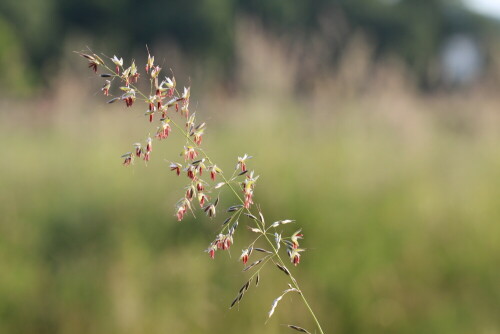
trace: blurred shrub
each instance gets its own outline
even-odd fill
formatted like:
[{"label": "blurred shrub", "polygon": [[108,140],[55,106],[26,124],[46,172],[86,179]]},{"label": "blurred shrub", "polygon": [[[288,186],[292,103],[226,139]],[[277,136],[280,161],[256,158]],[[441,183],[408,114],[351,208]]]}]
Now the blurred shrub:
[{"label": "blurred shrub", "polygon": [[[372,0],[302,1],[270,0],[260,1],[223,0],[161,1],[149,0],[139,1],[129,0],[113,1],[47,0],[42,2],[34,0],[19,1],[13,0],[3,0],[0,4],[0,13],[3,17],[0,27],[0,47],[11,57],[19,56],[16,67],[33,73],[35,78],[46,80],[57,70],[61,55],[68,39],[76,36],[82,40],[83,45],[110,45],[126,57],[134,53],[132,46],[174,45],[180,48],[182,53],[204,62],[225,77],[230,77],[235,69],[235,29],[241,18],[250,17],[264,24],[267,30],[302,43],[308,48],[320,43],[329,47],[323,50],[328,54],[321,60],[335,67],[352,35],[361,32],[368,36],[375,48],[374,57],[396,55],[402,58],[416,75],[419,84],[430,84],[429,72],[444,39],[454,32],[469,33],[479,37],[484,42],[488,34],[495,36],[488,27],[494,24],[477,17],[463,9],[458,1],[432,0],[376,1]],[[11,35],[14,30],[16,37],[12,47]],[[17,72],[10,77],[22,77]],[[41,82],[29,80],[33,84]]]}]

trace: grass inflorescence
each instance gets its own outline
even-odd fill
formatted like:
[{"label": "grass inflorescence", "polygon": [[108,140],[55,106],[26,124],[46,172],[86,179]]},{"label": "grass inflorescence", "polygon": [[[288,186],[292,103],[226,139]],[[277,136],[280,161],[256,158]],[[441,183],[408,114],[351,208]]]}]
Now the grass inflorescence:
[{"label": "grass inflorescence", "polygon": [[[286,275],[289,281],[288,288],[272,302],[268,318],[274,314],[278,304],[287,293],[293,292],[298,293],[309,312],[319,333],[324,333],[319,321],[301,290],[297,281],[285,264],[285,255],[294,266],[298,265],[305,249],[300,247],[299,241],[304,236],[301,229],[290,234],[283,230],[285,225],[296,222],[290,219],[281,219],[267,225],[263,213],[254,202],[254,192],[259,176],[248,167],[252,156],[245,154],[237,158],[235,167],[230,176],[212,160],[202,146],[203,137],[207,128],[207,123],[197,121],[196,114],[190,112],[190,104],[191,88],[186,86],[180,93],[174,76],[161,78],[162,68],[156,64],[148,49],[147,61],[143,71],[133,60],[127,68],[124,58],[100,56],[90,51],[78,53],[88,61],[88,67],[104,80],[101,90],[104,95],[110,97],[108,103],[124,103],[127,108],[142,105],[145,110],[144,114],[146,121],[157,124],[155,136],[148,135],[144,143],[137,142],[132,145],[133,149],[122,156],[124,166],[128,166],[141,159],[146,163],[151,160],[155,141],[167,140],[172,133],[176,133],[186,139],[180,153],[181,161],[169,161],[169,169],[178,176],[185,176],[188,180],[181,197],[175,205],[175,215],[178,221],[182,221],[188,213],[195,215],[196,207],[212,219],[217,219],[221,204],[220,197],[225,196],[224,189],[234,198],[235,203],[222,210],[230,214],[222,223],[220,229],[206,250],[210,258],[214,259],[217,251],[228,251],[234,243],[240,220],[246,220],[249,231],[256,236],[253,240],[242,252],[240,259],[244,267],[242,272],[253,272],[237,293],[236,298],[230,303],[230,309],[240,302],[254,280],[256,288],[259,283],[262,270],[267,264],[271,264]],[[292,330],[309,333],[307,329],[294,325],[286,325]],[[247,262],[258,253],[262,255],[250,264]],[[262,243],[272,250],[256,246]]]}]

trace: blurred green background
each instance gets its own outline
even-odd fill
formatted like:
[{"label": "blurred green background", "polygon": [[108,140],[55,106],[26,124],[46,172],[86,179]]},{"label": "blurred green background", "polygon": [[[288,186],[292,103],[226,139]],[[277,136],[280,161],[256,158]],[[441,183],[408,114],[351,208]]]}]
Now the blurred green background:
[{"label": "blurred green background", "polygon": [[[291,323],[313,330],[314,325],[297,296],[287,295],[271,320],[265,323],[271,303],[287,285],[284,275],[274,268],[264,269],[259,287],[250,289],[238,309],[227,308],[248,275],[240,272],[239,253],[251,239],[241,227],[230,253],[218,252],[213,262],[203,251],[213,239],[225,214],[211,221],[200,213],[180,223],[174,217],[174,204],[182,196],[185,180],[172,175],[165,160],[178,160],[184,142],[177,134],[155,145],[151,163],[122,167],[120,155],[156,129],[144,119],[142,106],[107,105],[99,90],[102,83],[72,51],[90,48],[144,64],[147,44],[166,73],[172,67],[179,85],[192,85],[191,109],[209,125],[203,146],[224,170],[231,171],[239,154],[254,155],[248,166],[261,176],[254,194],[268,221],[293,218],[303,227],[305,252],[299,267],[293,269],[327,333],[500,333],[500,64],[498,19],[471,11],[473,1],[406,0],[292,1],[131,1],[0,1],[0,140],[3,144],[0,178],[0,333],[244,333],[278,333],[290,331],[282,325]],[[233,203],[229,193],[221,199],[225,205]]]}]

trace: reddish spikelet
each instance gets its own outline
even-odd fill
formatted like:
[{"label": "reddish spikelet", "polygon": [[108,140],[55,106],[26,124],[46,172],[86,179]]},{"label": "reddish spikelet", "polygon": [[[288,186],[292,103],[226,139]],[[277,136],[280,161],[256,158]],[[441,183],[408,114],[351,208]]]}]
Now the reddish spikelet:
[{"label": "reddish spikelet", "polygon": [[130,165],[132,161],[132,157],[126,157],[123,163],[124,166],[128,166]]},{"label": "reddish spikelet", "polygon": [[140,158],[141,157],[143,152],[142,153],[142,148],[140,143],[137,143],[134,145],[136,149],[135,150],[135,155]]},{"label": "reddish spikelet", "polygon": [[247,171],[246,161],[249,159],[253,158],[251,157],[246,154],[242,157],[238,157],[238,162],[236,166],[236,169],[241,168],[241,171],[242,173]]},{"label": "reddish spikelet", "polygon": [[184,157],[186,161],[189,160],[194,160],[198,155],[198,154],[194,148],[190,146],[184,148]]},{"label": "reddish spikelet", "polygon": [[206,195],[204,193],[200,192],[198,194],[198,200],[201,208],[203,208],[203,207],[208,199]]},{"label": "reddish spikelet", "polygon": [[177,163],[171,163],[170,165],[170,169],[171,171],[175,171],[177,175],[178,176],[179,176],[181,171],[182,165],[181,165]]},{"label": "reddish spikelet", "polygon": [[303,237],[303,233],[302,235],[301,230],[299,230],[295,232],[291,237],[292,248],[294,249],[298,249],[299,245],[298,239],[302,239]]},{"label": "reddish spikelet", "polygon": [[123,66],[123,58],[118,59],[118,58],[115,54],[114,57],[110,59],[115,65],[115,71],[117,75],[120,75],[120,67]]},{"label": "reddish spikelet", "polygon": [[194,137],[194,141],[197,145],[201,145],[202,141],[202,135],[195,134]]},{"label": "reddish spikelet", "polygon": [[207,250],[204,250],[209,253],[210,258],[214,259],[216,250],[217,250],[217,246],[213,243],[212,243]]},{"label": "reddish spikelet", "polygon": [[220,170],[219,169],[216,165],[214,165],[209,168],[210,172],[210,176],[213,182],[214,181],[216,180],[216,177]]},{"label": "reddish spikelet", "polygon": [[200,182],[198,182],[196,186],[198,192],[199,191],[203,191],[205,189],[204,185]]},{"label": "reddish spikelet", "polygon": [[300,263],[300,256],[301,256],[300,252],[305,251],[302,249],[288,249],[287,252],[289,256],[291,262],[296,266]]},{"label": "reddish spikelet", "polygon": [[109,95],[109,91],[111,86],[111,82],[110,80],[106,80],[104,85],[101,89],[104,95],[107,96]]},{"label": "reddish spikelet", "polygon": [[187,170],[187,174],[188,178],[192,179],[193,180],[197,179],[196,178],[196,168],[194,166],[190,165]]},{"label": "reddish spikelet", "polygon": [[168,122],[162,121],[160,128],[159,126],[156,135],[157,138],[161,140],[161,139],[165,139],[168,138],[169,135],[171,130],[171,127]]},{"label": "reddish spikelet", "polygon": [[177,215],[177,217],[178,221],[182,221],[183,217],[187,210],[185,208],[181,207],[182,208],[179,208],[176,215]]},{"label": "reddish spikelet", "polygon": [[194,190],[192,186],[191,187],[190,186],[186,192],[186,198],[191,201],[194,195]]},{"label": "reddish spikelet", "polygon": [[190,205],[188,200],[184,198],[179,202],[177,206],[177,210],[176,214],[178,221],[182,221],[182,218],[183,220],[185,214],[190,206]]},{"label": "reddish spikelet", "polygon": [[242,261],[245,266],[248,261],[250,254],[250,253],[249,249],[245,249],[244,251],[243,249],[241,256],[240,255],[240,260]]},{"label": "reddish spikelet", "polygon": [[97,66],[98,64],[94,62],[90,61],[88,67],[91,68],[96,74],[97,72]]},{"label": "reddish spikelet", "polygon": [[203,209],[206,214],[210,217],[215,217],[216,213],[215,205],[211,204],[210,204]]},{"label": "reddish spikelet", "polygon": [[131,107],[133,104],[135,100],[135,98],[131,96],[124,98],[124,100],[126,104],[127,107]]},{"label": "reddish spikelet", "polygon": [[216,239],[213,243],[216,247],[217,249],[222,250],[228,250],[232,244],[233,242],[233,238],[231,234],[225,234],[227,235],[221,234],[219,234]]},{"label": "reddish spikelet", "polygon": [[252,203],[253,205],[253,201],[252,199],[253,193],[251,192],[247,194],[245,194],[245,196],[244,205],[245,209],[249,209],[251,205]]},{"label": "reddish spikelet", "polygon": [[136,72],[136,74],[135,72],[132,76],[131,74],[130,81],[132,83],[137,83],[138,81],[138,77],[139,79],[140,74]]}]

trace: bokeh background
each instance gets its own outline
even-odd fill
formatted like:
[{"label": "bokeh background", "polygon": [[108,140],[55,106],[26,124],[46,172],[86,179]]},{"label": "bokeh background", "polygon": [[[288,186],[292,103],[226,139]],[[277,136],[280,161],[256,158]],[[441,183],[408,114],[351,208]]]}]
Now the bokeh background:
[{"label": "bokeh background", "polygon": [[[147,44],[165,72],[172,69],[180,85],[192,85],[191,109],[209,124],[204,145],[221,167],[231,171],[239,154],[251,153],[250,167],[261,175],[255,194],[268,220],[296,219],[305,232],[303,261],[294,271],[327,333],[500,333],[500,11],[496,0],[298,0],[88,1],[66,0],[1,0],[0,5],[0,140],[2,147],[0,170],[0,333],[134,334],[139,333],[278,333],[290,331],[281,324],[293,323],[313,330],[313,324],[297,296],[287,295],[268,324],[265,317],[273,299],[287,286],[284,276],[274,268],[264,270],[259,288],[251,288],[238,309],[227,309],[246,277],[236,260],[249,239],[241,228],[230,253],[219,253],[213,262],[204,252],[225,217],[222,213],[213,222],[203,216],[178,223],[172,214],[185,182],[169,173],[167,160],[178,160],[183,141],[175,136],[155,146],[151,163],[122,167],[120,157],[135,141],[143,141],[154,129],[144,118],[141,105],[131,110],[117,104],[107,105],[100,91],[101,83],[74,52],[87,48],[144,64]],[[229,193],[222,202],[231,204]]]}]

